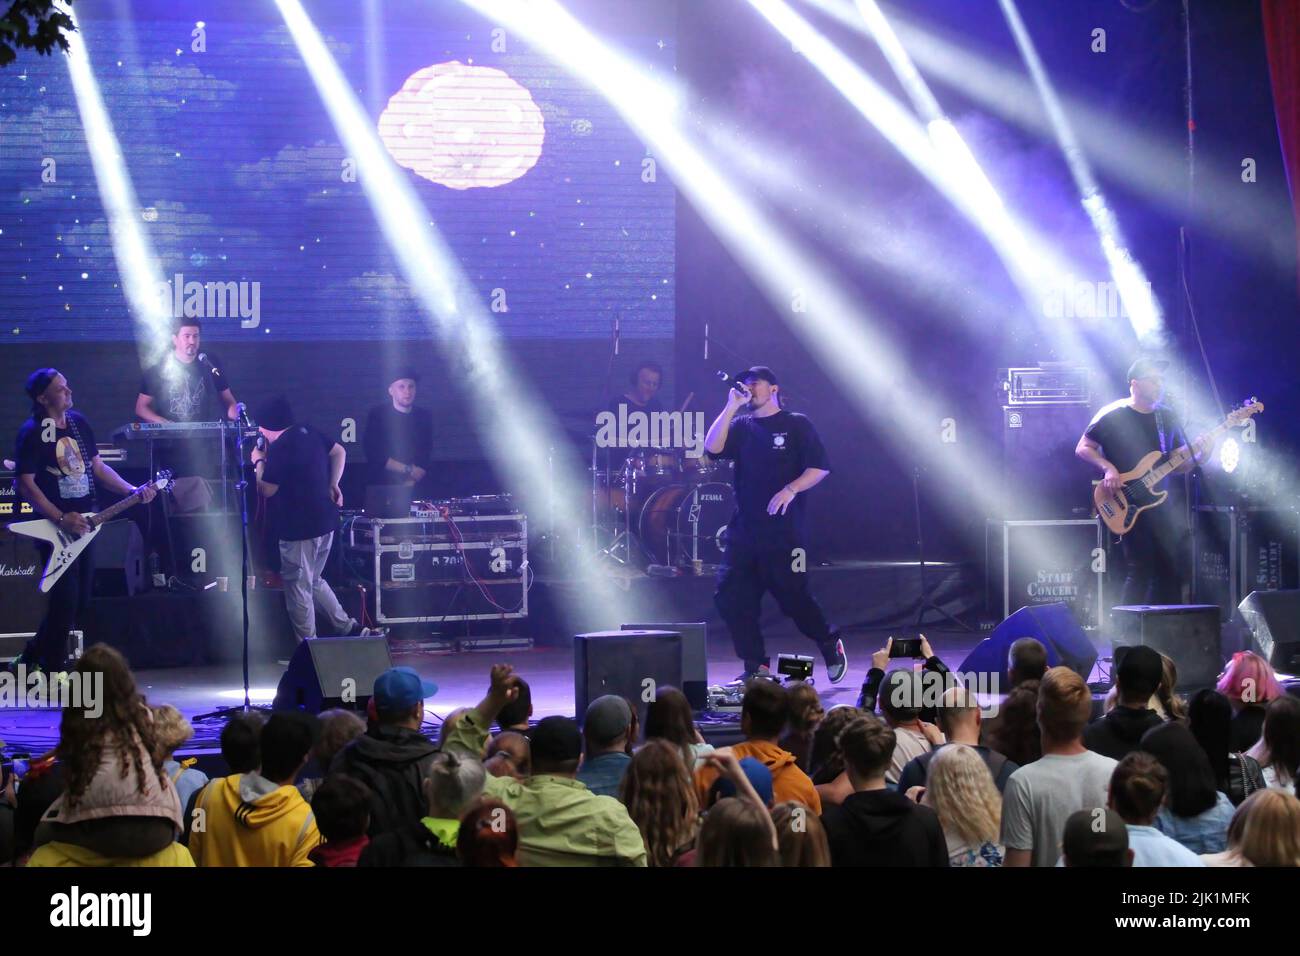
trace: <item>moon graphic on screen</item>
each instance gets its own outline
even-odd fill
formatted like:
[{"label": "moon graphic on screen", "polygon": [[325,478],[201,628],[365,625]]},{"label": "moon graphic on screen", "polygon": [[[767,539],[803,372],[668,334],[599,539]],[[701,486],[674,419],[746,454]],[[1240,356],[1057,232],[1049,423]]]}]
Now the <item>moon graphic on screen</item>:
[{"label": "moon graphic on screen", "polygon": [[378,122],[378,132],[391,156],[399,165],[432,182],[458,190],[505,185],[525,175],[540,158],[545,132],[542,113],[529,91],[500,69],[451,62],[424,67],[408,77],[400,90],[391,97]]}]

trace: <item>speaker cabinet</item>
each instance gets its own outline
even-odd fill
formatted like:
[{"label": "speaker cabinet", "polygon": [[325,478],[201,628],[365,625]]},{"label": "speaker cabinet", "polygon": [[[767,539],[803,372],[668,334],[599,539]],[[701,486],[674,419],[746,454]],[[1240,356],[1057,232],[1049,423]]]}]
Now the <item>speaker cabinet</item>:
[{"label": "speaker cabinet", "polygon": [[575,638],[575,698],[576,716],[580,720],[593,699],[610,694],[626,698],[637,710],[639,716],[644,721],[648,690],[661,685],[682,687],[682,637],[679,632],[660,630],[618,630],[580,634]]},{"label": "speaker cabinet", "polygon": [[1113,607],[1113,619],[1117,629],[1114,652],[1116,659],[1121,655],[1120,647],[1126,645],[1145,645],[1172,659],[1178,670],[1177,690],[1198,689],[1214,685],[1222,666],[1220,647],[1220,611],[1217,605],[1137,605]]},{"label": "speaker cabinet", "polygon": [[958,668],[959,672],[997,675],[1001,687],[1009,687],[1007,660],[1009,649],[1016,640],[1027,637],[1036,639],[1045,646],[1048,666],[1066,666],[1087,680],[1096,661],[1097,651],[1075,618],[1069,605],[1064,602],[1022,607],[1007,618],[967,656]]},{"label": "speaker cabinet", "polygon": [[693,710],[703,711],[707,704],[707,622],[689,623],[635,624],[622,624],[622,630],[642,630],[676,632],[681,634],[681,648],[682,690]]},{"label": "speaker cabinet", "polygon": [[106,523],[94,540],[95,560],[94,593],[97,597],[133,596],[146,588],[146,576],[143,537],[135,521],[125,519]]},{"label": "speaker cabinet", "polygon": [[1245,624],[1250,630],[1250,649],[1268,661],[1276,669],[1293,674],[1300,672],[1300,590],[1274,590],[1270,591],[1252,591],[1241,603],[1238,609]]},{"label": "speaker cabinet", "polygon": [[273,710],[300,709],[313,713],[336,707],[364,709],[373,693],[374,680],[393,666],[386,638],[311,638],[299,643],[281,680],[272,706]]},{"label": "speaker cabinet", "polygon": [[1087,405],[1003,406],[1002,461],[1005,488],[1021,483],[1026,475],[1032,475],[1035,495],[1023,499],[1004,495],[1005,509],[1001,517],[1008,519],[1087,519],[1092,509],[1092,483],[1097,471],[1076,457],[1074,451],[1080,437],[1088,427],[1092,412]]}]

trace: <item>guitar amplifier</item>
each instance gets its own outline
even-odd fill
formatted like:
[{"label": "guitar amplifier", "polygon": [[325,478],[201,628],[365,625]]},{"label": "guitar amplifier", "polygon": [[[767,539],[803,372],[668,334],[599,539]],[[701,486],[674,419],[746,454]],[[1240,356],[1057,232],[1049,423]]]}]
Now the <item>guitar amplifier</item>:
[{"label": "guitar amplifier", "polygon": [[1244,598],[1253,591],[1274,591],[1300,588],[1300,513],[1291,509],[1252,508],[1243,509],[1227,506],[1200,506],[1196,508],[1195,591],[1198,600],[1219,606],[1225,620],[1231,619]]},{"label": "guitar amplifier", "polygon": [[1007,519],[1084,519],[1092,513],[1092,483],[1097,471],[1076,457],[1074,449],[1092,417],[1088,405],[1063,404],[1059,405],[1003,406],[1002,453],[1003,488],[1021,486],[1029,493],[1023,498],[1011,495],[1003,495],[1005,507],[1000,517]]},{"label": "guitar amplifier", "polygon": [[44,617],[48,603],[48,596],[40,592],[39,587],[44,561],[36,540],[0,529],[0,608],[2,612],[0,631],[7,633],[33,634]]}]

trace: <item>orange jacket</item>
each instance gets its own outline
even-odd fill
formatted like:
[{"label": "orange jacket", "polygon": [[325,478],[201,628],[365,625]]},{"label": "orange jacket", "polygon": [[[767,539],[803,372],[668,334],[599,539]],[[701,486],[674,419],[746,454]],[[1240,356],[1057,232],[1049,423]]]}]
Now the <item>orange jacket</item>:
[{"label": "orange jacket", "polygon": [[[737,758],[753,757],[765,765],[772,773],[774,798],[775,802],[796,801],[805,805],[817,815],[821,814],[821,800],[811,780],[796,764],[796,757],[770,741],[750,740],[730,747]],[[718,777],[718,770],[704,765],[694,776],[701,807],[707,807],[708,792]]]}]

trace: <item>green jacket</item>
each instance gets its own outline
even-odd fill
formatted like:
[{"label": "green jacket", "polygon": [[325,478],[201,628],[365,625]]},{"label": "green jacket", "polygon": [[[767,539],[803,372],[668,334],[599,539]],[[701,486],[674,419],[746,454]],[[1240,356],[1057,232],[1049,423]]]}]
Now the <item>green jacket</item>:
[{"label": "green jacket", "polygon": [[[519,831],[518,860],[521,866],[646,866],[646,853],[641,834],[620,800],[591,793],[583,783],[568,777],[539,773],[520,782],[508,777],[487,777],[485,792],[512,808]],[[489,735],[489,724],[476,709],[464,713],[444,737],[443,749],[480,756]]]}]

